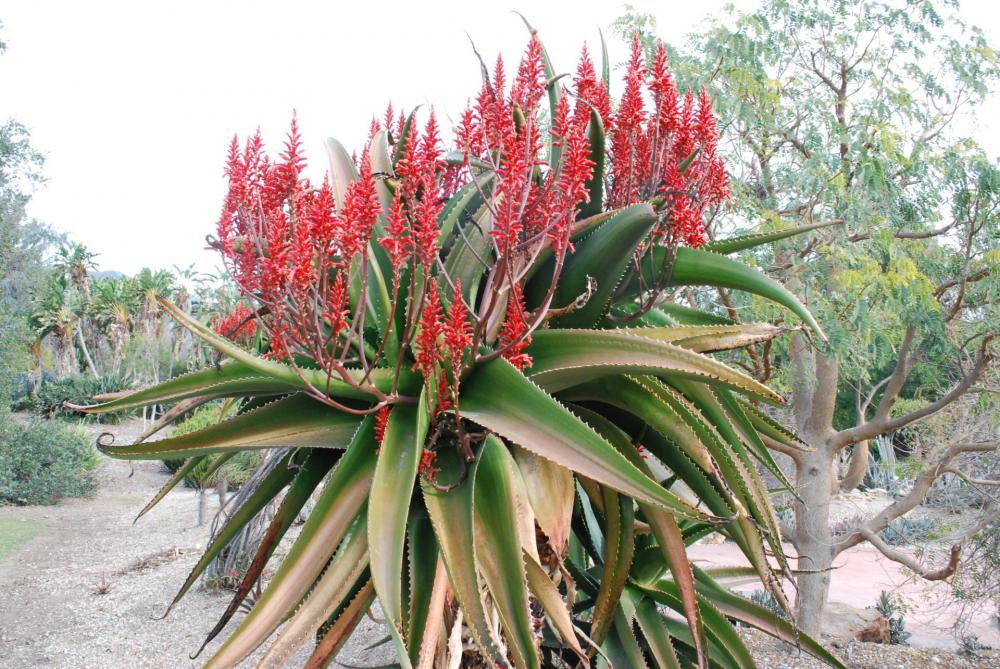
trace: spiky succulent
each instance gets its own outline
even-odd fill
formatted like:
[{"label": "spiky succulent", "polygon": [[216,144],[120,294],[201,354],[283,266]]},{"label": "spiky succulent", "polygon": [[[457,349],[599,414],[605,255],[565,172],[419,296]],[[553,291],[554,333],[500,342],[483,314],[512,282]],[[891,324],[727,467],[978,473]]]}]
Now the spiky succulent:
[{"label": "spiky succulent", "polygon": [[[307,182],[296,128],[277,162],[266,158],[259,135],[232,146],[228,167],[230,186],[215,242],[253,308],[231,330],[254,318],[263,348],[252,352],[161,300],[169,315],[219,352],[221,364],[88,408],[100,412],[175,401],[182,410],[220,397],[241,398],[241,413],[222,424],[178,437],[101,449],[115,458],[189,458],[165,489],[207,458],[215,468],[241,449],[279,449],[282,457],[212,542],[174,600],[179,600],[231,538],[272,500],[281,500],[274,519],[230,605],[208,638],[215,637],[238,610],[310,496],[316,499],[307,521],[246,616],[208,662],[211,667],[235,666],[278,631],[262,663],[278,666],[315,638],[309,668],[327,665],[375,600],[381,607],[401,666],[438,667],[461,661],[508,667],[589,665],[750,667],[754,662],[728,619],[740,620],[797,644],[833,665],[840,662],[782,618],[724,588],[714,578],[754,572],[781,606],[787,605],[768,553],[787,571],[776,520],[758,465],[784,480],[765,444],[797,449],[802,444],[757,406],[782,401],[771,389],[708,354],[770,340],[784,331],[769,324],[737,324],[669,301],[675,286],[710,286],[749,291],[786,306],[823,337],[805,307],[783,287],[725,254],[800,232],[796,230],[704,244],[703,212],[722,203],[727,193],[708,96],[678,95],[661,48],[648,75],[636,41],[619,112],[611,116],[605,59],[601,81],[585,53],[570,92],[555,72],[535,32],[509,90],[500,63],[460,122],[454,151],[444,153],[432,112],[422,134],[413,115],[376,122],[359,160],[329,140],[330,177],[317,187]],[[685,546],[714,531],[739,545],[752,567],[715,573],[690,565]],[[546,98],[551,128],[540,122]]]}]

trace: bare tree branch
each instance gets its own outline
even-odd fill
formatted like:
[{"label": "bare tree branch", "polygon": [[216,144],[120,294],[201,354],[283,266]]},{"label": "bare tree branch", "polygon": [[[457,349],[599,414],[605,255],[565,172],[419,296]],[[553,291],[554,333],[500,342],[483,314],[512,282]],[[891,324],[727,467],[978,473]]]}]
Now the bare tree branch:
[{"label": "bare tree branch", "polygon": [[954,458],[965,453],[980,452],[988,452],[997,449],[997,441],[957,442],[948,446],[935,465],[925,469],[917,476],[909,493],[891,504],[856,530],[844,536],[833,547],[834,555],[865,541],[868,533],[877,534],[886,528],[894,520],[904,515],[918,506],[923,502],[937,478],[946,471]]},{"label": "bare tree branch", "polygon": [[866,529],[860,530],[865,538],[886,557],[905,566],[926,580],[944,580],[951,576],[957,568],[961,553],[961,544],[956,544],[952,546],[947,564],[940,568],[932,570],[925,567],[912,556],[900,550],[894,549],[887,544],[876,534]]},{"label": "bare tree branch", "polygon": [[[886,415],[879,415],[867,423],[840,431],[832,439],[832,446],[837,449],[899,429],[933,414],[947,406],[965,394],[979,378],[993,359],[988,346],[996,335],[988,335],[983,338],[972,369],[938,400],[897,418],[891,419]],[[890,395],[888,387],[885,395]],[[882,402],[878,409],[882,410]],[[892,406],[890,402],[886,410]]]}]

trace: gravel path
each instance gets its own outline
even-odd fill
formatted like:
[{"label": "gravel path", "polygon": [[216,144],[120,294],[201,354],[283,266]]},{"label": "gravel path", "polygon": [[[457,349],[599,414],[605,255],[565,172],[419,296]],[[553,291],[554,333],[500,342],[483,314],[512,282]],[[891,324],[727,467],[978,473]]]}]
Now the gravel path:
[{"label": "gravel path", "polygon": [[[137,462],[131,477],[129,463],[102,458],[97,471],[98,490],[92,498],[71,500],[51,507],[0,507],[0,519],[40,524],[40,530],[0,561],[0,664],[3,669],[126,669],[199,667],[219,643],[211,644],[197,662],[189,659],[229,602],[225,593],[208,593],[196,585],[165,620],[157,620],[195,563],[208,541],[209,523],[197,528],[197,492],[180,486],[134,526],[134,516],[169,477],[159,462]],[[384,648],[366,652],[365,647],[382,638],[380,627],[366,618],[339,658],[351,664],[381,665],[391,658]],[[120,443],[128,443],[142,427],[135,422],[111,427]],[[211,495],[209,513],[217,509],[215,495]],[[104,584],[107,594],[98,594]]]}]

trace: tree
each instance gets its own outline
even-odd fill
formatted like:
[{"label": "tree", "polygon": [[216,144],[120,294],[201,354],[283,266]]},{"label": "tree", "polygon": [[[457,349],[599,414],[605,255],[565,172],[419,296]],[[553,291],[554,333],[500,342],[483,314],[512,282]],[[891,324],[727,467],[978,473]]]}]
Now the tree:
[{"label": "tree", "polygon": [[[26,127],[12,118],[0,125],[0,349],[5,352],[0,358],[0,398],[9,398],[15,373],[24,366],[29,354],[23,342],[28,340],[27,316],[30,312],[31,295],[38,283],[42,253],[52,238],[51,232],[42,226],[26,219],[25,210],[33,187],[41,182],[42,156],[30,145],[30,135]],[[7,400],[1,400],[0,411],[6,410]],[[6,46],[0,41],[0,55]]]},{"label": "tree", "polygon": [[54,373],[58,377],[64,377],[76,374],[79,370],[76,348],[76,339],[80,324],[82,309],[78,293],[69,287],[66,276],[60,273],[50,275],[42,293],[36,296],[37,304],[30,318],[30,322],[40,343],[51,342],[54,357],[53,364]]},{"label": "tree", "polygon": [[[713,22],[690,56],[675,55],[679,70],[711,87],[721,117],[728,120],[721,139],[737,196],[733,219],[766,231],[792,224],[825,224],[807,245],[780,244],[753,257],[800,295],[831,335],[827,345],[797,331],[786,346],[781,341],[752,352],[743,363],[761,380],[774,377],[790,391],[793,423],[812,452],[787,452],[795,469],[795,521],[782,529],[799,554],[798,621],[807,632],[816,632],[828,594],[830,569],[836,554],[865,541],[927,578],[946,578],[955,570],[960,547],[944,567],[928,567],[885,545],[877,536],[891,521],[918,506],[939,474],[959,467],[968,454],[996,449],[996,439],[984,425],[963,425],[962,438],[938,445],[928,454],[911,493],[845,536],[831,537],[829,511],[833,494],[858,487],[868,466],[870,440],[925,420],[979,389],[978,380],[995,365],[998,319],[1000,173],[974,141],[960,135],[957,122],[986,95],[1000,74],[1000,61],[979,30],[966,26],[952,14],[957,2],[848,0],[820,5],[804,0],[767,0],[759,11]],[[763,302],[742,300],[723,291],[688,295],[696,306],[718,302],[733,320],[775,315]],[[653,31],[648,18],[629,14],[619,22],[621,28]]]},{"label": "tree", "polygon": [[92,309],[97,326],[108,342],[110,350],[110,365],[111,373],[116,375],[122,372],[122,364],[134,325],[132,316],[137,310],[137,303],[135,299],[135,293],[130,284],[130,280],[124,277],[104,277],[94,283],[94,297]]},{"label": "tree", "polygon": [[97,254],[90,252],[85,245],[75,242],[68,242],[60,246],[53,263],[55,270],[64,274],[66,289],[72,291],[76,294],[74,299],[79,302],[79,322],[75,330],[77,344],[91,374],[96,378],[100,377],[86,340],[96,341],[96,333],[90,318],[91,298],[91,288],[90,271],[96,268],[94,260]]}]

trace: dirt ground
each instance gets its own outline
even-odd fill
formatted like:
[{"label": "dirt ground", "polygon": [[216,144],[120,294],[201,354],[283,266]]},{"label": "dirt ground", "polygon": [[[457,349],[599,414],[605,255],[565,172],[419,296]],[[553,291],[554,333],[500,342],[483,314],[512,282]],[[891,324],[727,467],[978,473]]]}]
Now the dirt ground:
[{"label": "dirt ground", "polygon": [[[124,669],[200,667],[219,643],[219,638],[196,660],[189,660],[228,603],[227,595],[193,588],[164,621],[159,618],[207,544],[210,523],[197,527],[197,492],[180,486],[134,526],[134,516],[169,477],[160,463],[137,461],[131,477],[129,463],[102,458],[97,471],[98,487],[95,496],[48,507],[0,507],[0,520],[40,526],[33,535],[0,560],[0,668],[5,669]],[[383,664],[392,658],[385,648],[366,652],[365,647],[383,638],[381,627],[366,618],[339,658],[350,664]],[[142,424],[130,423],[111,427],[121,444],[136,436]],[[217,510],[215,495],[209,497],[209,514]],[[104,584],[107,594],[98,594]]]},{"label": "dirt ground", "polygon": [[[199,667],[219,643],[218,639],[196,660],[189,659],[227,604],[227,595],[194,588],[166,619],[157,620],[197,560],[208,539],[209,524],[197,527],[197,492],[178,487],[135,526],[132,522],[135,515],[168,477],[159,462],[136,462],[133,476],[128,463],[102,458],[97,471],[98,489],[92,498],[67,501],[53,507],[0,507],[0,527],[24,524],[27,538],[0,559],[0,669],[119,669]],[[953,648],[914,648],[851,643],[837,650],[851,668],[1000,667],[1000,656],[994,651],[973,657],[959,655]],[[341,666],[377,667],[394,661],[389,644],[367,650],[385,636],[381,626],[366,618],[337,660]],[[757,632],[743,632],[763,669],[811,669],[822,665]],[[695,557],[708,562],[733,560],[726,545],[696,547]],[[119,443],[128,443],[142,427],[136,422],[112,427]],[[834,580],[833,600],[851,583],[857,585],[866,573],[851,573],[848,578]],[[919,643],[924,633],[918,616],[909,625]],[[877,596],[877,587],[867,585],[861,607]],[[302,666],[308,653],[302,652],[289,666]],[[211,496],[209,512],[215,512],[215,496]],[[254,666],[257,655],[247,660],[246,666]],[[96,434],[105,428],[87,428]]]}]

